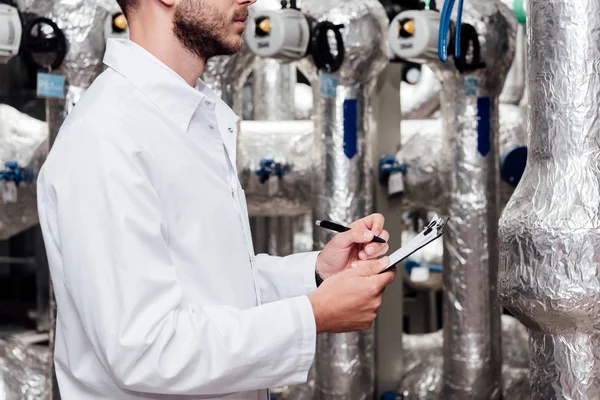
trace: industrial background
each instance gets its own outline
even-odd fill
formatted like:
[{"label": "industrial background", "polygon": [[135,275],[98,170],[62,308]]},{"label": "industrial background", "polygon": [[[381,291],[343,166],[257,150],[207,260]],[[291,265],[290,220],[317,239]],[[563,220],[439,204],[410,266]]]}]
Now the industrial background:
[{"label": "industrial background", "polygon": [[[237,171],[247,197],[256,252],[282,255],[322,248],[332,234],[312,228],[315,218],[347,223],[373,212],[384,213],[392,250],[418,234],[435,213],[450,218],[444,237],[414,254],[399,267],[399,278],[388,288],[375,327],[361,333],[320,335],[308,384],[272,389],[273,399],[300,400],[440,399],[457,400],[600,399],[600,208],[600,0],[463,0],[454,7],[454,0],[260,0],[250,8],[243,49],[235,55],[211,58],[202,77],[240,116]],[[60,399],[51,367],[55,309],[36,206],[36,176],[64,119],[103,68],[102,60],[108,38],[128,38],[127,22],[114,0],[0,0],[0,400]]]}]

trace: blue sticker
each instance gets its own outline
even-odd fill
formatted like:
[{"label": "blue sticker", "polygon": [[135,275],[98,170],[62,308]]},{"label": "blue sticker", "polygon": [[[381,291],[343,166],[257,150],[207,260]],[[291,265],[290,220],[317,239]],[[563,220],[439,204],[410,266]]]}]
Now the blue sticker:
[{"label": "blue sticker", "polygon": [[489,97],[480,97],[477,101],[478,136],[478,150],[481,155],[485,157],[489,153],[491,149],[491,123],[490,119],[491,109],[491,103]]},{"label": "blue sticker", "polygon": [[477,96],[478,94],[478,79],[474,77],[470,76],[466,76],[468,77],[464,77],[463,83],[464,85],[464,90],[465,96]]},{"label": "blue sticker", "polygon": [[357,153],[358,144],[357,141],[358,140],[357,136],[358,122],[357,109],[358,107],[356,99],[348,99],[344,101],[343,107],[344,143],[344,154],[351,160]]},{"label": "blue sticker", "polygon": [[64,99],[65,95],[65,77],[61,75],[48,74],[44,73],[38,73],[37,80],[37,96],[40,97],[57,98]]},{"label": "blue sticker", "polygon": [[338,83],[338,79],[335,77],[326,73],[321,73],[320,78],[320,92],[322,95],[335,98],[336,96]]}]

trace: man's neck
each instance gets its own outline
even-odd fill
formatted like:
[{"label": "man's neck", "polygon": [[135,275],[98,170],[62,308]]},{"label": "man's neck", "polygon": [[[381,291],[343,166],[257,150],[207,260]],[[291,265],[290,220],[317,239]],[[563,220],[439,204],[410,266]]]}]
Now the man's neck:
[{"label": "man's neck", "polygon": [[198,78],[202,75],[205,65],[205,60],[199,57],[186,49],[172,33],[160,35],[154,30],[149,31],[137,28],[131,35],[131,40],[138,45],[142,47],[182,77],[186,82],[192,86],[196,85]]}]

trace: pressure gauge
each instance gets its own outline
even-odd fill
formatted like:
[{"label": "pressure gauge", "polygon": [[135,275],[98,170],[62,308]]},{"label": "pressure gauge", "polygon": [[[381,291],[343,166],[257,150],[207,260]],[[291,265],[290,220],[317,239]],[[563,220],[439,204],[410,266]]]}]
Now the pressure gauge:
[{"label": "pressure gauge", "polygon": [[0,4],[0,64],[6,64],[13,58],[18,55],[21,43],[23,29],[21,20],[17,8],[6,4]]},{"label": "pressure gauge", "polygon": [[388,47],[392,54],[402,59],[424,63],[437,57],[438,45],[438,36],[440,20],[440,13],[435,11],[427,10],[409,10],[400,13],[393,19],[389,26],[388,35]]}]

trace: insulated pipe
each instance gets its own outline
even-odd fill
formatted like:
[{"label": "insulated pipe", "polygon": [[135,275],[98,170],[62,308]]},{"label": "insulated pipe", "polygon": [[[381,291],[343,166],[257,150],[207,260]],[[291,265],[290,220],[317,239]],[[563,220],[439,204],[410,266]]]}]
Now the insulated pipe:
[{"label": "insulated pipe", "polygon": [[498,399],[502,396],[501,371],[502,360],[501,343],[500,304],[497,297],[497,279],[498,257],[497,232],[499,213],[499,161],[498,142],[499,120],[499,97],[514,55],[516,21],[511,11],[497,0],[465,0],[463,22],[471,24],[478,32],[484,68],[471,73],[460,74],[453,66],[438,67],[438,75],[442,81],[441,108],[443,117],[445,158],[449,169],[446,176],[449,193],[447,212],[450,218],[444,240],[444,337],[443,398],[449,400]]},{"label": "insulated pipe", "polygon": [[[343,25],[342,35],[345,47],[345,60],[340,69],[332,74],[321,72],[316,80],[311,81],[313,88],[322,88],[315,95],[314,113],[315,117],[315,157],[317,174],[313,185],[314,195],[313,209],[315,218],[335,220],[346,225],[373,212],[371,168],[372,160],[371,137],[377,132],[371,109],[371,100],[377,77],[383,70],[387,62],[385,42],[388,19],[383,7],[378,0],[303,0],[301,9],[313,18]],[[318,338],[315,365],[315,399],[334,400],[368,399],[373,397],[375,391],[374,330],[370,329],[359,333],[323,334]],[[315,249],[320,249],[333,237],[332,233],[322,229],[314,231]]]},{"label": "insulated pipe", "polygon": [[[0,171],[4,169],[5,162],[16,161],[19,166],[26,168],[35,178],[46,158],[48,150],[48,128],[47,124],[20,112],[9,105],[0,104]],[[37,202],[37,190],[35,181],[20,183],[17,189],[17,195],[16,202],[4,202],[0,199],[0,240],[6,240],[38,223]]]},{"label": "insulated pipe", "polygon": [[[252,73],[252,89],[253,119],[259,121],[294,121],[296,113],[295,100],[296,68],[294,64],[288,63],[281,63],[273,59],[267,59],[256,57]],[[287,256],[293,252],[294,242],[294,222],[292,217],[288,216],[265,217],[265,225],[267,229],[261,232],[259,231],[255,240],[255,246],[258,251],[278,256]],[[250,19],[255,11],[269,9],[274,10],[281,9],[281,2],[274,0],[257,3],[250,8]],[[258,220],[264,217],[251,217],[253,225],[264,225]],[[280,179],[272,176],[264,185],[271,185],[273,180]],[[290,142],[284,146],[291,146]],[[263,158],[267,155],[262,153]]]},{"label": "insulated pipe", "polygon": [[567,399],[579,400],[600,398],[600,281],[599,277],[600,243],[600,183],[598,169],[600,154],[600,78],[596,61],[600,58],[600,1],[594,0],[580,3],[564,0],[529,0],[527,5],[528,27],[528,74],[530,145],[528,164],[522,181],[505,210],[500,223],[500,272],[499,287],[502,301],[530,330],[532,400]]},{"label": "insulated pipe", "polygon": [[460,74],[452,56],[446,64],[436,59],[437,51],[425,53],[423,58],[436,73],[442,83],[441,102],[444,135],[442,156],[447,169],[444,174],[444,183],[448,191],[448,199],[443,212],[450,217],[444,239],[444,337],[443,398],[448,400],[485,399],[497,399],[501,397],[501,353],[500,306],[497,296],[497,228],[499,213],[499,156],[498,152],[499,98],[514,55],[516,20],[510,9],[497,0],[466,0],[463,11],[463,32],[467,32],[466,24],[470,24],[475,30],[480,48],[480,59],[473,58],[480,68]]},{"label": "insulated pipe", "polygon": [[[442,213],[448,200],[447,184],[444,178],[445,171],[450,167],[445,165],[444,159],[438,156],[444,151],[444,136],[442,126],[442,119],[431,120],[407,120],[401,122],[401,149],[396,155],[396,159],[405,166],[404,179],[404,191],[399,199],[403,209],[408,210],[420,208]],[[516,150],[520,150],[527,146],[527,113],[526,108],[507,104],[499,104],[499,154],[501,159],[510,157]],[[514,192],[515,186],[504,180],[500,180],[500,207],[502,210]],[[507,168],[523,168],[522,159],[508,159],[510,164],[503,164]]]},{"label": "insulated pipe", "polygon": [[[238,171],[240,182],[246,193],[249,215],[274,217],[281,216],[300,216],[310,213],[312,200],[311,185],[314,178],[313,159],[312,154],[314,139],[314,125],[311,120],[303,121],[242,121],[240,131],[238,135]],[[266,182],[261,183],[260,178],[255,172],[261,168],[261,162],[266,159],[274,160],[271,165],[272,173]],[[282,171],[282,177],[277,176],[277,163]]]}]

